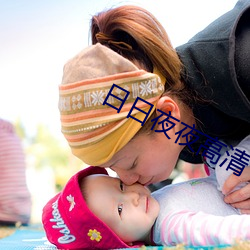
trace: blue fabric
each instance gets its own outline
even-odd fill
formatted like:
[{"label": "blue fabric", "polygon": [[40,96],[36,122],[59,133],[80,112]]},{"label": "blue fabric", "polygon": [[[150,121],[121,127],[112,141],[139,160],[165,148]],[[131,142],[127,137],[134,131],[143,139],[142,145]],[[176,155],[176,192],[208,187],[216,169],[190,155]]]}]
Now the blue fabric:
[{"label": "blue fabric", "polygon": [[45,234],[43,230],[35,227],[22,227],[24,228],[17,229],[15,233],[7,237],[0,240],[0,249],[9,250],[55,250],[56,248],[48,242],[45,236]]},{"label": "blue fabric", "polygon": [[[183,249],[188,250],[212,250],[225,249],[229,247],[228,245],[222,245],[224,246],[220,246],[212,247],[214,246],[203,247],[197,246],[199,247],[186,247]],[[173,250],[177,249],[176,247],[172,247],[156,246],[158,247],[154,246],[155,247],[151,246],[151,247],[149,246],[144,249],[146,250],[165,250],[173,248]],[[133,250],[141,250],[143,249],[137,248],[133,248]],[[125,250],[124,248],[123,250]]]},{"label": "blue fabric", "polygon": [[[0,249],[9,250],[56,250],[57,248],[48,242],[45,236],[45,232],[43,230],[40,226],[31,226],[27,227],[24,227],[17,229],[15,233],[5,238],[1,239],[0,240]],[[184,249],[189,250],[214,250],[219,248],[222,249],[227,247],[225,246],[218,246],[216,247],[187,247]],[[166,248],[167,247],[157,247],[153,246],[155,247],[148,247],[145,249],[152,250],[162,250],[171,249],[170,247]],[[133,248],[133,250],[139,250],[139,248]],[[175,248],[174,246],[173,249]]]}]

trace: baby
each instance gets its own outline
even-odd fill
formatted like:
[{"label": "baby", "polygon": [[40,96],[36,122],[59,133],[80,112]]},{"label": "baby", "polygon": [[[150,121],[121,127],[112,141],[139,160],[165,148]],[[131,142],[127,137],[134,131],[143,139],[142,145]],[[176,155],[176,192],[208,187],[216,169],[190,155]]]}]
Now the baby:
[{"label": "baby", "polygon": [[[191,246],[203,246],[225,244],[232,244],[237,239],[250,240],[250,215],[240,215],[239,211],[223,201],[224,196],[220,190],[223,181],[231,172],[218,165],[226,158],[224,153],[209,177],[196,179],[181,183],[167,186],[151,194],[149,190],[140,184],[134,184],[130,186],[124,185],[119,178],[109,177],[105,169],[97,167],[89,167],[79,172],[70,179],[62,191],[49,201],[44,208],[42,221],[49,241],[61,249],[102,249],[131,248],[143,245],[174,245],[181,243]],[[250,136],[248,137],[236,147],[248,153]],[[212,165],[211,161],[207,162]]]},{"label": "baby", "polygon": [[[43,210],[43,214],[42,221],[49,241],[60,249],[104,249],[127,248],[132,247],[128,244],[140,237],[139,233],[133,236],[130,231],[134,231],[133,227],[139,222],[139,217],[137,221],[129,220],[122,221],[124,201],[121,196],[118,201],[118,194],[124,194],[123,185],[118,178],[109,177],[105,169],[97,167],[89,167],[74,175],[65,186],[63,190],[48,202]],[[154,198],[150,196],[150,192],[143,186],[138,183],[128,188],[134,188],[134,192],[141,190],[148,198],[150,204],[155,204],[151,216],[147,216],[144,206],[145,219],[147,217],[148,222],[144,224],[144,221],[140,221],[140,226],[136,226],[138,230],[146,232],[154,223],[159,211],[159,205]],[[127,219],[130,216],[135,219],[133,214],[127,214]],[[125,223],[124,228],[127,231],[122,232],[123,226],[123,222]],[[91,208],[96,210],[96,216]],[[133,210],[135,211],[139,208],[136,206]],[[138,210],[136,214],[138,215],[141,212]]]}]

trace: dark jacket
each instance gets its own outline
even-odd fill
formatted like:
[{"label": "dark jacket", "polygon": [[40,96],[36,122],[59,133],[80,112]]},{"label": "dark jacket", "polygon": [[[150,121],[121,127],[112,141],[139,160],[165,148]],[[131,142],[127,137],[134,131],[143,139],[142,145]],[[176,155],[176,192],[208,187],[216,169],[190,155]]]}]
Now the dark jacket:
[{"label": "dark jacket", "polygon": [[[197,34],[185,44],[176,48],[178,54],[184,66],[183,73],[183,78],[185,82],[189,87],[197,92],[206,102],[199,102],[194,105],[193,110],[198,125],[197,129],[215,138],[216,137],[230,143],[230,140],[240,140],[250,133],[250,0],[240,0],[233,9],[217,19],[203,30]],[[198,163],[202,162],[201,156],[191,153],[185,148],[181,153],[180,158],[189,162]],[[195,149],[207,139],[203,138],[196,142]]]}]

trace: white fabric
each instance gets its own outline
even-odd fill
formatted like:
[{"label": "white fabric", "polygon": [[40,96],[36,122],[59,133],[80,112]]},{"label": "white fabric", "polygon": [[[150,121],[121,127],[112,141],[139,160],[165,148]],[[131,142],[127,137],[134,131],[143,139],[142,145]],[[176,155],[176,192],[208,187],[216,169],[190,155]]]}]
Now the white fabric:
[{"label": "white fabric", "polygon": [[[237,239],[250,239],[250,215],[240,215],[240,211],[227,204],[223,200],[224,196],[220,190],[228,176],[234,172],[226,170],[226,165],[219,168],[219,165],[227,155],[224,153],[214,170],[209,177],[190,180],[186,182],[167,186],[153,193],[153,196],[160,202],[160,214],[156,221],[153,231],[153,239],[156,245],[175,245],[179,243],[184,243],[190,246],[200,246],[224,244],[232,244]],[[245,150],[250,155],[250,135],[237,145],[237,149]],[[211,167],[211,162],[208,162]]]}]

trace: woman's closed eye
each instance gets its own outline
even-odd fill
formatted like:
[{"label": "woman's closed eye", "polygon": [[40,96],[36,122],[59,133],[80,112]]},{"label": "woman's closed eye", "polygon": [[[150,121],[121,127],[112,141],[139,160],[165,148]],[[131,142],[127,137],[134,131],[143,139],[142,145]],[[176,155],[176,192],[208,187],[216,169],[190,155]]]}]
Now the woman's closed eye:
[{"label": "woman's closed eye", "polygon": [[[118,213],[120,217],[123,209],[123,204],[119,204],[118,207]],[[124,189],[124,185],[122,181],[120,179],[120,189],[123,193]]]},{"label": "woman's closed eye", "polygon": [[120,189],[123,193],[124,189],[124,185],[122,181],[120,179]]}]

